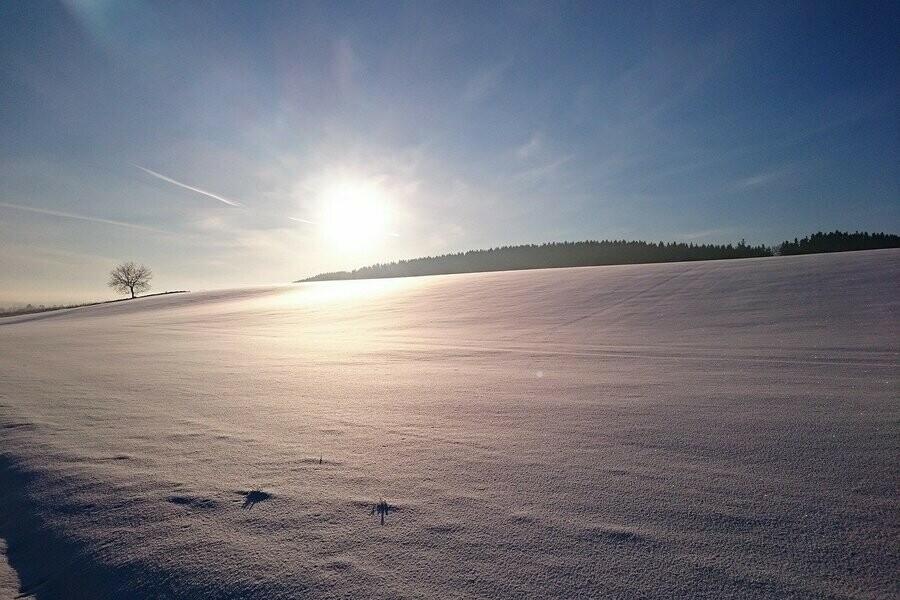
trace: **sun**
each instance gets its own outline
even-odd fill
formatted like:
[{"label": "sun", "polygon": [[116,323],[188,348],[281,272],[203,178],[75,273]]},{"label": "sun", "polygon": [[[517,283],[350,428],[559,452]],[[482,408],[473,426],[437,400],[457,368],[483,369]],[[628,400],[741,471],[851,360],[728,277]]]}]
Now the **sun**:
[{"label": "sun", "polygon": [[356,252],[370,249],[389,233],[390,210],[384,195],[377,185],[365,182],[345,181],[333,185],[327,190],[322,199],[322,208],[321,223],[323,235],[341,250],[347,252]]}]

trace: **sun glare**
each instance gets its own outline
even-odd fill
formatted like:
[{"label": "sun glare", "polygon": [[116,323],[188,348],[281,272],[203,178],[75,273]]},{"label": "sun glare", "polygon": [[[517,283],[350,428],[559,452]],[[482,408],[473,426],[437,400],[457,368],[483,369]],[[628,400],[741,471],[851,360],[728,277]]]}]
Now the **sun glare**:
[{"label": "sun glare", "polygon": [[389,209],[382,192],[374,184],[359,182],[343,182],[332,187],[324,194],[321,221],[323,234],[343,251],[359,251],[371,248],[388,233],[387,229],[389,222]]}]

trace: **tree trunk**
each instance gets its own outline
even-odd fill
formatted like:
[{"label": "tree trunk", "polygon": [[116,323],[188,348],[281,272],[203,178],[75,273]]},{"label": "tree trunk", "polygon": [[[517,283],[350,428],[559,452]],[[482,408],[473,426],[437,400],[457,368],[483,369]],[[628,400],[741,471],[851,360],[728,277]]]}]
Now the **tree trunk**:
[{"label": "tree trunk", "polygon": [[135,294],[133,286],[131,289],[130,287],[131,294],[131,298],[133,299],[135,298]]}]

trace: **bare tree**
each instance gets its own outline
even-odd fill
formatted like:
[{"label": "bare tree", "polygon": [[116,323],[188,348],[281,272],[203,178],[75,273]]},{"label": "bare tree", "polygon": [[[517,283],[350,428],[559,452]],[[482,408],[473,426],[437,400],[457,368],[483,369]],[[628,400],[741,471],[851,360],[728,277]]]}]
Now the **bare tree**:
[{"label": "bare tree", "polygon": [[111,271],[108,286],[121,293],[125,294],[130,292],[132,298],[136,298],[136,294],[145,292],[149,290],[150,286],[149,282],[152,277],[152,273],[150,269],[143,265],[137,265],[130,261],[119,264]]}]

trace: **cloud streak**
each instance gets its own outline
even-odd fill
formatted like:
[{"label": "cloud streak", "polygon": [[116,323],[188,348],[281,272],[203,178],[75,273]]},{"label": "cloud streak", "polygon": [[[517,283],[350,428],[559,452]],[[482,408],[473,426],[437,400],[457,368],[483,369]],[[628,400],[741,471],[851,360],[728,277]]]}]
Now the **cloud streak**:
[{"label": "cloud streak", "polygon": [[512,65],[512,60],[507,60],[486,67],[480,70],[466,82],[463,94],[463,99],[467,102],[471,103],[482,99],[498,88],[499,88],[505,73]]},{"label": "cloud streak", "polygon": [[743,179],[737,182],[736,187],[743,189],[749,189],[767,185],[791,174],[793,170],[789,167],[782,168],[756,174],[756,175]]},{"label": "cloud streak", "polygon": [[[299,218],[291,216],[286,217],[293,221],[311,225],[318,227],[321,226],[321,223]],[[401,235],[397,233],[393,232],[376,232],[381,235],[392,237],[401,237]]]},{"label": "cloud streak", "polygon": [[158,179],[214,199],[234,207],[241,207],[241,204],[205,190],[181,182],[159,173],[136,164],[133,164],[133,166]]},{"label": "cloud streak", "polygon": [[156,233],[170,233],[165,231],[130,223],[69,213],[65,212],[0,202],[0,208],[4,208],[23,211],[52,216],[112,225]]},{"label": "cloud streak", "polygon": [[537,153],[541,149],[542,143],[542,137],[540,133],[535,133],[529,141],[525,144],[516,149],[516,155],[521,159],[527,159]]}]

